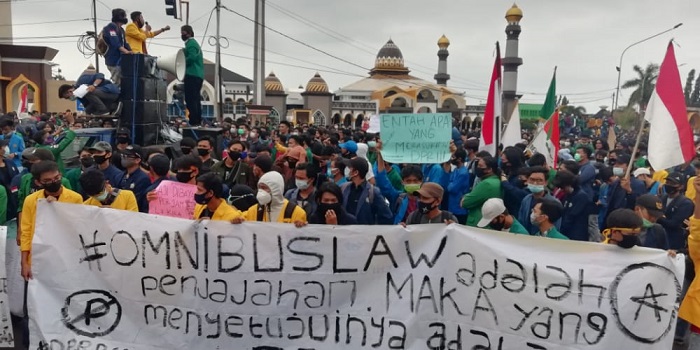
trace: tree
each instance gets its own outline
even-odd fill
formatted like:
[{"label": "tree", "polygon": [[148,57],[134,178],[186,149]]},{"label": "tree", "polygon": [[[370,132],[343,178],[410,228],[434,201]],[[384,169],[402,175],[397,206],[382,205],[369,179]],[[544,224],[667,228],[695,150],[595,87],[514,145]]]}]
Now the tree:
[{"label": "tree", "polygon": [[689,105],[692,106],[697,107],[695,106],[700,106],[700,75],[696,80],[695,84],[694,89],[691,95]]},{"label": "tree", "polygon": [[695,79],[695,69],[692,69],[689,73],[686,81],[684,89],[684,94],[686,103],[689,107],[692,103],[691,94],[693,90],[693,83]]},{"label": "tree", "polygon": [[59,68],[58,68],[56,73],[52,74],[52,78],[55,80],[66,80],[64,76],[62,74],[62,70]]},{"label": "tree", "polygon": [[561,113],[567,115],[571,115],[579,117],[582,117],[585,113],[586,115],[586,109],[582,106],[578,106],[578,107],[571,105],[569,105],[569,101],[570,102],[566,96],[561,97],[561,102],[560,111]]},{"label": "tree", "polygon": [[655,88],[656,80],[658,76],[659,66],[656,64],[648,64],[646,68],[642,69],[640,66],[636,65],[632,68],[638,76],[634,79],[628,80],[622,85],[622,89],[635,88],[630,97],[628,102],[628,106],[633,106],[637,104],[645,108]]}]

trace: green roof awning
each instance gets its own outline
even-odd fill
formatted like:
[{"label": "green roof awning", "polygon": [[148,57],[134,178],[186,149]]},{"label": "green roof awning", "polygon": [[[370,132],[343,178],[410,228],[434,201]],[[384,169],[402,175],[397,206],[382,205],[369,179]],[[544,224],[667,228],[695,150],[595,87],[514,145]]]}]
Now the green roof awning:
[{"label": "green roof awning", "polygon": [[538,104],[518,103],[521,120],[522,119],[539,119],[543,104]]}]

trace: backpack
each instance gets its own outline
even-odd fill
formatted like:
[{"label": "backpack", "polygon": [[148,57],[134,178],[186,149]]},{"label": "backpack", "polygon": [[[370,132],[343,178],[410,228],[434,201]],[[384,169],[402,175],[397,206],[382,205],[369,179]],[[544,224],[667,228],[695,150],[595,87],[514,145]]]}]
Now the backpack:
[{"label": "backpack", "polygon": [[97,35],[95,47],[95,53],[101,56],[104,56],[107,52],[109,47],[105,39],[104,38],[104,29],[97,34]]},{"label": "backpack", "polygon": [[[422,214],[417,211],[413,213],[412,212],[412,218],[411,216],[409,221],[405,224],[411,225],[420,224],[421,218],[423,214]],[[442,210],[444,211],[441,211],[441,222],[451,219],[452,214],[450,212],[446,211]]]},{"label": "backpack", "polygon": [[[291,202],[288,202],[283,215],[283,219],[286,220],[291,220],[293,213],[296,209],[297,205]],[[258,205],[257,214],[257,220],[258,222],[262,222],[264,218],[264,216],[265,206]],[[269,222],[273,222],[271,217]]]}]

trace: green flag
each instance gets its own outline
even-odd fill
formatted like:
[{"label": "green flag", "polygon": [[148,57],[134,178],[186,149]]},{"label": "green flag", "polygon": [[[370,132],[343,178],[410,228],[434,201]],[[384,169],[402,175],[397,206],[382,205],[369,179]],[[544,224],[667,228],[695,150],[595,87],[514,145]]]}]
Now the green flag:
[{"label": "green flag", "polygon": [[554,112],[557,104],[556,97],[556,67],[555,69],[554,74],[549,87],[544,104],[540,113],[540,117],[546,120],[550,118]]}]

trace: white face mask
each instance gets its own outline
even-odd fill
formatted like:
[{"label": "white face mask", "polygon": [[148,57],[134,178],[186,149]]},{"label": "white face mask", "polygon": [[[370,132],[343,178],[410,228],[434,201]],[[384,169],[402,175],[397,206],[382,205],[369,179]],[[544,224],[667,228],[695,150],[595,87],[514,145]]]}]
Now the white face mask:
[{"label": "white face mask", "polygon": [[257,196],[256,197],[259,204],[264,206],[270,204],[272,200],[272,198],[271,194],[266,191],[262,190],[258,190]]},{"label": "white face mask", "polygon": [[614,167],[613,170],[613,174],[616,176],[620,177],[624,175],[624,169],[620,167]]},{"label": "white face mask", "polygon": [[295,182],[297,188],[301,190],[305,190],[309,188],[310,184],[305,180],[300,180],[296,179]]},{"label": "white face mask", "polygon": [[6,157],[10,155],[11,153],[9,146],[5,146],[4,149],[4,157]]}]

